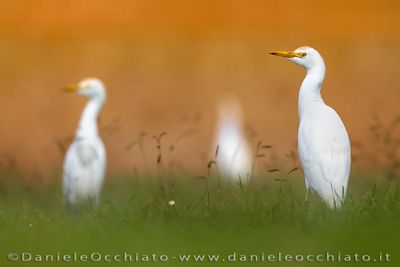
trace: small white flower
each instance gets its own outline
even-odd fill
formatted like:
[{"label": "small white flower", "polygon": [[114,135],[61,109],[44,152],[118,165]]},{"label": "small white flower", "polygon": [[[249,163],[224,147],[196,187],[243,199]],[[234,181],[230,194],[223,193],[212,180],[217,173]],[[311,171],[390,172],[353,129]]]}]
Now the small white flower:
[{"label": "small white flower", "polygon": [[175,202],[176,201],[172,200],[167,203],[171,206],[175,206]]}]

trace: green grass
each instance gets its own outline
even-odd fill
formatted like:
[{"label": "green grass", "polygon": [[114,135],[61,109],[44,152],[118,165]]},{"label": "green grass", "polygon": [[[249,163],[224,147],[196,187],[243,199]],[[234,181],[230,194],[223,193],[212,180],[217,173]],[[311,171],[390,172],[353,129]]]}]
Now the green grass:
[{"label": "green grass", "polygon": [[[308,203],[304,202],[304,187],[301,177],[293,177],[286,182],[273,182],[257,181],[249,186],[241,186],[224,183],[219,187],[214,178],[209,182],[191,177],[167,178],[168,189],[163,191],[157,178],[138,179],[120,176],[107,179],[100,207],[93,211],[82,212],[76,215],[68,214],[64,209],[59,186],[29,185],[14,178],[13,182],[3,182],[0,191],[0,266],[28,266],[28,263],[7,261],[7,255],[11,252],[29,252],[33,254],[62,254],[100,252],[104,254],[130,253],[167,255],[171,258],[180,254],[218,254],[226,261],[196,263],[192,260],[188,263],[180,263],[174,259],[166,263],[142,262],[113,263],[117,266],[175,266],[179,265],[196,266],[283,266],[289,264],[284,262],[233,262],[227,262],[227,257],[235,252],[238,260],[240,254],[248,255],[275,254],[279,252],[286,254],[316,254],[329,252],[333,254],[370,254],[373,258],[381,252],[391,254],[391,263],[324,263],[291,262],[291,266],[350,266],[399,266],[400,212],[400,194],[396,185],[389,186],[389,182],[353,176],[347,201],[340,211],[330,210],[314,195]],[[74,262],[59,265],[72,266],[90,264]],[[175,200],[175,207],[168,204],[169,200]],[[55,266],[53,262],[40,265]],[[9,181],[11,177],[4,177],[3,181]]]}]

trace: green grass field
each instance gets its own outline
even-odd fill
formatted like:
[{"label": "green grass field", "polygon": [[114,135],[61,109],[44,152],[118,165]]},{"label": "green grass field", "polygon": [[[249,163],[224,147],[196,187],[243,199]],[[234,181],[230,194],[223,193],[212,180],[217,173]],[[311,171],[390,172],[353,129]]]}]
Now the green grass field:
[{"label": "green grass field", "polygon": [[[264,181],[260,178],[248,186],[242,186],[216,182],[216,178],[202,179],[191,177],[164,177],[164,184],[156,177],[144,177],[124,176],[108,177],[102,197],[101,205],[95,210],[87,210],[74,215],[65,211],[62,200],[60,186],[34,186],[4,172],[0,192],[0,266],[27,266],[34,262],[22,262],[21,257],[40,255],[74,254],[103,255],[118,255],[126,253],[132,256],[132,262],[109,262],[101,261],[102,265],[129,266],[175,266],[179,265],[196,266],[281,266],[285,265],[298,266],[399,266],[400,212],[400,194],[397,185],[381,178],[366,178],[352,176],[347,201],[340,211],[330,210],[314,196],[306,203],[302,176],[298,175],[284,181]],[[279,251],[281,255],[316,255],[329,253],[342,256],[342,262],[290,262],[278,261]],[[204,255],[218,255],[218,260],[205,258],[201,264],[192,258],[187,262],[178,258],[184,255]],[[35,266],[53,266],[57,264],[68,266],[95,264],[91,262],[78,262],[42,262]],[[270,253],[276,255],[275,262],[261,261],[263,252],[265,260]],[[8,259],[10,253],[18,253],[20,260],[13,262]],[[380,253],[386,261],[385,254],[390,254],[390,262],[378,262]],[[370,262],[362,262],[361,257],[364,253],[371,257]],[[352,255],[352,263],[343,261],[347,254]],[[175,200],[175,205],[168,204],[169,200]],[[360,255],[356,263],[355,253]],[[152,254],[156,254],[154,263]]]}]

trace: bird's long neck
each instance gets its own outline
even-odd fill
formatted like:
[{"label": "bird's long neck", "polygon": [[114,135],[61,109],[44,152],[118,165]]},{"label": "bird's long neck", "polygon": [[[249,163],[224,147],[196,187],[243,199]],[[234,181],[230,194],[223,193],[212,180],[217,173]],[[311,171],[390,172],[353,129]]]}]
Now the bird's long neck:
[{"label": "bird's long neck", "polygon": [[325,65],[320,65],[308,70],[305,78],[303,81],[299,91],[298,108],[300,121],[304,115],[308,112],[314,103],[324,103],[320,92],[322,83],[325,77]]},{"label": "bird's long neck", "polygon": [[78,129],[77,134],[78,137],[97,136],[98,135],[97,122],[97,118],[100,111],[104,103],[104,100],[97,98],[92,98],[94,99],[89,99],[89,100],[85,107],[80,120]]}]

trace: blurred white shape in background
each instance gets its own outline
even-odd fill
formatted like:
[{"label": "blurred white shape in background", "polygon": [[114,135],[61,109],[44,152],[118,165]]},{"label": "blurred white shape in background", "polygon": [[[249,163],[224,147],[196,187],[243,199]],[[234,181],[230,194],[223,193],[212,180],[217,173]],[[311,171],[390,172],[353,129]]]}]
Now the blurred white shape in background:
[{"label": "blurred white shape in background", "polygon": [[213,153],[215,153],[216,148],[218,145],[218,153],[216,159],[218,170],[221,176],[236,181],[248,182],[251,174],[252,158],[251,151],[242,129],[242,112],[240,104],[237,98],[232,96],[227,96],[222,99],[217,108],[218,112],[216,137],[213,148]]}]

